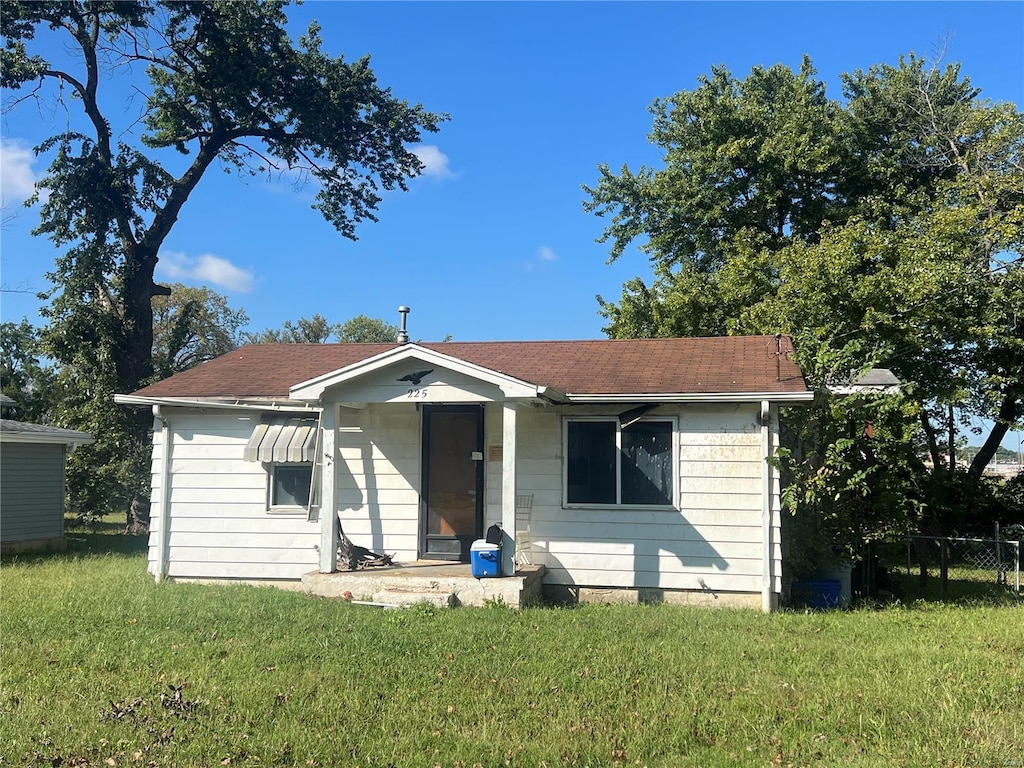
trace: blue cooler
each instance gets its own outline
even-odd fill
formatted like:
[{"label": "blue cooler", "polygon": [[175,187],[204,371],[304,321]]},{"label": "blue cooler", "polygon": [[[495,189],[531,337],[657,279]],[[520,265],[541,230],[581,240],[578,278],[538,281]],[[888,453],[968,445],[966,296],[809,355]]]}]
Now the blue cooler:
[{"label": "blue cooler", "polygon": [[500,576],[500,564],[501,558],[500,545],[490,543],[483,539],[473,541],[471,548],[471,571],[474,578],[496,577]]}]

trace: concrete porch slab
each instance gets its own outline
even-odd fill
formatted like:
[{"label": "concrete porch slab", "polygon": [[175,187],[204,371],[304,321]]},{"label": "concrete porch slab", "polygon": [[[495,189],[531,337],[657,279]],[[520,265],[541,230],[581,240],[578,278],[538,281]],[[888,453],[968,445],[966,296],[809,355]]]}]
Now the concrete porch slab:
[{"label": "concrete porch slab", "polygon": [[439,606],[482,606],[490,602],[501,602],[513,609],[540,603],[542,598],[542,584],[545,568],[541,565],[521,565],[513,576],[477,579],[471,575],[471,565],[463,563],[439,563],[435,561],[418,561],[383,567],[371,567],[353,571],[343,571],[327,574],[315,571],[302,575],[302,587],[307,594],[398,606],[424,602]]}]

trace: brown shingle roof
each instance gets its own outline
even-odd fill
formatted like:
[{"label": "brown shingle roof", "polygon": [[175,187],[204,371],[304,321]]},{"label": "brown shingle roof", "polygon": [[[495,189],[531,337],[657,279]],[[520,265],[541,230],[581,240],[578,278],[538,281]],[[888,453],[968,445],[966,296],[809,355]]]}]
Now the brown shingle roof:
[{"label": "brown shingle roof", "polygon": [[[773,336],[724,337],[627,340],[420,343],[416,345],[529,382],[576,395],[620,394],[797,393],[808,391],[802,373],[790,355],[775,356],[776,340]],[[291,386],[362,361],[395,348],[397,344],[274,344],[246,346],[133,393],[145,397],[226,398],[287,398]]]}]

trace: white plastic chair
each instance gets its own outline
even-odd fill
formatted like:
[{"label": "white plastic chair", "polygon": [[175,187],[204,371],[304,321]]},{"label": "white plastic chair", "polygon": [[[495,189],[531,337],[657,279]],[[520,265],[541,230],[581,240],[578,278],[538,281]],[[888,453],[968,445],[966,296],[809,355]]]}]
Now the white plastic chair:
[{"label": "white plastic chair", "polygon": [[516,525],[515,534],[515,550],[516,562],[521,565],[532,565],[532,546],[531,525],[533,494],[516,494],[515,506]]}]

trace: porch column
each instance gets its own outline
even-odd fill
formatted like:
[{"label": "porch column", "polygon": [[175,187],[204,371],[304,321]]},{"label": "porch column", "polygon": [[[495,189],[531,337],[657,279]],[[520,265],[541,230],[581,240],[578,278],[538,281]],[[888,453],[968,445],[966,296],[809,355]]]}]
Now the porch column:
[{"label": "porch column", "polygon": [[771,462],[773,451],[771,427],[772,423],[772,409],[769,401],[762,401],[760,407],[759,422],[761,426],[762,481],[762,556],[763,560],[762,573],[762,611],[767,612],[773,611],[773,566],[774,544],[772,535],[773,529],[773,468]]},{"label": "porch column", "polygon": [[516,495],[516,421],[518,405],[515,401],[504,401],[502,413],[502,492],[501,499],[503,539],[501,551],[502,555],[501,576],[512,576],[515,571],[515,551],[516,513],[515,509]]},{"label": "porch column", "polygon": [[333,404],[324,404],[322,414],[321,454],[318,458],[321,463],[320,514],[320,562],[319,569],[321,573],[334,573],[337,569],[337,556],[336,539],[338,522],[336,492],[336,474],[335,469],[336,445],[337,406]]}]

